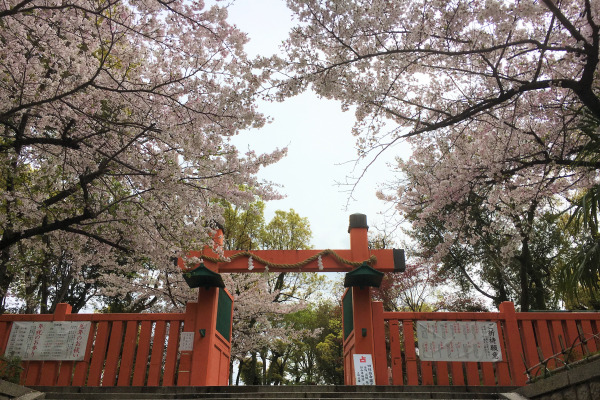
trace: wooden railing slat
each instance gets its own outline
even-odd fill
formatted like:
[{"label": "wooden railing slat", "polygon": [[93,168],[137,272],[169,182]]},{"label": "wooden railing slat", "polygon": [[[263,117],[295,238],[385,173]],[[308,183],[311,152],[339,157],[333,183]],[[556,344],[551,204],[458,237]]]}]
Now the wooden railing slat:
[{"label": "wooden railing slat", "polygon": [[170,323],[166,357],[165,364],[165,368],[163,376],[163,386],[174,386],[176,382],[175,380],[176,372],[179,337],[180,325],[180,321]]},{"label": "wooden railing slat", "polygon": [[99,386],[103,370],[103,367],[105,359],[108,339],[109,325],[109,321],[101,321],[98,325],[98,330],[94,344],[88,379],[87,382],[87,386]]},{"label": "wooden railing slat", "polygon": [[123,321],[113,321],[109,340],[109,344],[102,381],[102,386],[115,386],[118,364],[120,359],[122,346],[123,334]]},{"label": "wooden railing slat", "polygon": [[590,353],[594,353],[598,351],[598,348],[596,344],[596,340],[593,337],[596,332],[593,331],[591,321],[587,319],[581,321],[583,335],[586,340],[586,346],[589,352]]},{"label": "wooden railing slat", "polygon": [[[551,357],[555,354],[552,346],[552,342],[550,336],[550,332],[548,328],[548,321],[544,319],[545,320],[539,320],[535,322],[535,326],[538,339],[537,343],[542,352],[543,361]],[[553,360],[549,360],[546,366],[551,369],[555,369],[557,363]]]},{"label": "wooden railing slat", "polygon": [[418,375],[417,362],[417,358],[415,348],[415,341],[413,324],[413,320],[403,320],[402,322],[404,338],[404,344],[406,359],[406,364],[407,384],[412,386],[414,385],[418,385],[419,378]]},{"label": "wooden railing slat", "polygon": [[423,385],[432,385],[434,384],[433,373],[433,369],[432,362],[430,361],[422,361],[420,362],[421,372],[421,381]]},{"label": "wooden railing slat", "polygon": [[148,364],[148,358],[150,347],[150,341],[152,330],[152,325],[151,321],[143,321],[141,324],[138,347],[136,357],[132,386],[144,386]]},{"label": "wooden railing slat", "polygon": [[400,339],[399,322],[396,320],[389,321],[390,343],[391,361],[392,377],[392,381],[393,385],[403,385],[404,383],[401,348]]},{"label": "wooden railing slat", "polygon": [[165,321],[158,321],[155,326],[155,332],[152,344],[152,350],[150,365],[148,375],[148,381],[147,386],[159,386],[161,375],[161,368],[163,360],[163,353],[165,345],[166,327]]},{"label": "wooden railing slat", "polygon": [[483,362],[482,365],[483,384],[487,386],[496,386],[497,384],[495,371],[493,363],[489,362]]},{"label": "wooden railing slat", "polygon": [[521,336],[523,344],[524,349],[524,353],[526,360],[526,368],[530,368],[535,365],[537,365],[540,361],[536,350],[537,346],[533,328],[531,321],[527,320],[521,322]]},{"label": "wooden railing slat", "polygon": [[509,386],[512,384],[511,381],[509,369],[508,356],[506,349],[505,343],[506,343],[504,336],[503,329],[501,322],[497,322],[497,328],[499,337],[500,345],[502,356],[502,361],[496,363],[496,369],[498,381],[498,384],[504,386]]},{"label": "wooden railing slat", "polygon": [[455,386],[464,386],[465,384],[463,369],[463,363],[461,362],[451,362],[452,380],[452,385]]},{"label": "wooden railing slat", "polygon": [[436,371],[437,385],[444,386],[448,386],[450,385],[448,368],[447,362],[443,361],[440,361],[435,363],[436,367]]},{"label": "wooden railing slat", "polygon": [[56,384],[58,386],[69,386],[73,375],[73,369],[75,366],[75,361],[62,361],[60,365],[60,369],[58,377]]},{"label": "wooden railing slat", "polygon": [[579,359],[583,356],[583,351],[582,340],[579,336],[579,332],[577,328],[576,321],[572,320],[567,320],[569,321],[565,321],[566,328],[565,332],[567,337],[567,348],[573,347],[570,356]]},{"label": "wooden railing slat", "polygon": [[477,386],[481,385],[481,382],[479,372],[478,363],[476,362],[466,362],[467,382],[469,386]]},{"label": "wooden railing slat", "polygon": [[121,360],[121,364],[119,370],[119,374],[117,382],[117,386],[129,386],[131,382],[131,373],[133,365],[133,361],[136,348],[136,340],[138,336],[138,320],[131,320],[127,322],[126,327],[125,338],[123,344],[123,350]]}]

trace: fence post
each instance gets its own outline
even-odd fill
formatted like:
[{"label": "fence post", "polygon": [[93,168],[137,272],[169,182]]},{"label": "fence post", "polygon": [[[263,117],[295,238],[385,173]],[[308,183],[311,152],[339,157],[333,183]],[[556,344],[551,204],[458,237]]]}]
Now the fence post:
[{"label": "fence post", "polygon": [[[177,386],[190,386],[191,369],[192,359],[192,351],[180,351],[180,360],[177,374]],[[195,316],[198,305],[196,302],[187,302],[186,307],[185,315],[182,332],[195,332]],[[178,343],[174,343],[178,347]],[[197,336],[196,332],[194,336]],[[194,343],[196,341],[195,337]]]},{"label": "fence post", "polygon": [[383,315],[384,311],[382,302],[372,302],[373,322],[373,329],[374,349],[373,360],[374,364],[375,380],[377,385],[389,385],[387,365],[387,359],[385,339],[385,324]]},{"label": "fence post", "polygon": [[[40,369],[39,378],[39,382],[32,383],[44,386],[54,386],[57,384],[60,361],[46,361],[42,363],[41,361],[35,361],[36,367]],[[53,321],[65,321],[66,315],[71,313],[71,306],[65,303],[58,303],[53,314]],[[29,383],[33,382],[31,377],[28,376]],[[35,370],[35,367],[30,369]]]},{"label": "fence post", "polygon": [[521,357],[523,350],[521,341],[519,328],[514,305],[512,302],[502,302],[499,306],[499,311],[504,315],[505,337],[507,344],[507,350],[513,383],[519,386],[525,386],[527,378],[525,374],[526,370]]}]

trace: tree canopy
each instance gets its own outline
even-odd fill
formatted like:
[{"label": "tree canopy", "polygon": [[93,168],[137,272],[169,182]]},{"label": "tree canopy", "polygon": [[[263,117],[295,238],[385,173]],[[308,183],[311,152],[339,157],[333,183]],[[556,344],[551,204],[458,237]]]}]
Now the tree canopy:
[{"label": "tree canopy", "polygon": [[284,45],[285,56],[264,61],[266,65],[285,73],[274,79],[276,96],[283,98],[312,88],[319,96],[340,100],[344,109],[355,109],[356,123],[354,128],[360,156],[371,161],[400,143],[412,146],[412,157],[396,161],[400,177],[379,194],[381,198],[394,203],[424,241],[421,255],[436,262],[460,261],[469,265],[454,264],[461,277],[477,287],[468,269],[485,278],[487,292],[491,282],[500,283],[492,290],[495,301],[508,298],[519,301],[523,309],[546,307],[550,301],[543,287],[549,278],[548,260],[558,257],[559,242],[544,257],[539,251],[543,243],[535,238],[546,214],[564,211],[578,192],[587,190],[598,183],[600,99],[599,92],[600,4],[585,0],[556,2],[552,0],[476,1],[294,0],[287,1],[300,22]]},{"label": "tree canopy", "polygon": [[170,258],[206,244],[214,231],[213,221],[223,222],[220,198],[235,204],[248,204],[258,195],[268,199],[276,194],[254,176],[260,167],[276,162],[285,152],[277,150],[270,154],[240,153],[228,139],[243,129],[262,126],[264,119],[256,110],[254,96],[264,77],[254,72],[244,52],[245,35],[226,22],[226,10],[216,6],[205,8],[202,1],[165,3],[159,1],[29,0],[4,2],[0,7],[0,172],[0,304],[15,281],[38,278],[22,276],[31,259],[58,259],[74,271],[70,278],[84,282],[84,270],[91,265],[102,266],[100,277],[114,287],[126,288],[136,273],[136,290],[165,294],[164,281],[175,288],[178,283],[164,274],[176,272]]}]

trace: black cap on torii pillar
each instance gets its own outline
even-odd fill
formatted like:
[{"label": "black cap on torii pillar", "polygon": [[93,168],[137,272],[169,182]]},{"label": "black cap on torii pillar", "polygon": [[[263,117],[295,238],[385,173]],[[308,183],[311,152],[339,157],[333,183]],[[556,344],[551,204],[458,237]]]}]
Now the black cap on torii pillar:
[{"label": "black cap on torii pillar", "polygon": [[[364,234],[366,237],[366,233],[369,227],[367,223],[367,215],[359,213],[356,213],[349,216],[349,226],[348,230],[349,234],[353,229],[365,229]],[[392,249],[393,253],[394,272],[404,272],[406,267],[405,266],[405,253],[404,249]],[[353,244],[352,241],[353,239],[351,234],[351,249]],[[363,241],[365,239],[361,238],[357,240]],[[364,258],[364,259],[368,259],[368,255]],[[367,248],[368,246],[368,238],[367,240]],[[359,244],[356,242],[355,246]]]}]

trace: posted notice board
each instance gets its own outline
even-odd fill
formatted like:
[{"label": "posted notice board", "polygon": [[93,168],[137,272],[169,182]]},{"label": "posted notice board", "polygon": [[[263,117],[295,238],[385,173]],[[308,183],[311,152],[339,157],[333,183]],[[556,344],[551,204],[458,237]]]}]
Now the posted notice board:
[{"label": "posted notice board", "polygon": [[496,322],[488,321],[417,321],[417,333],[419,356],[422,361],[462,361],[495,362],[502,361],[501,347]]},{"label": "posted notice board", "polygon": [[14,357],[19,357],[23,360],[56,360],[79,361],[84,359],[91,323],[90,321],[73,322],[69,321],[57,321],[55,322],[13,322],[5,354]]},{"label": "posted notice board", "polygon": [[356,381],[356,385],[375,385],[375,381],[372,354],[354,354],[353,357],[355,377]]}]

